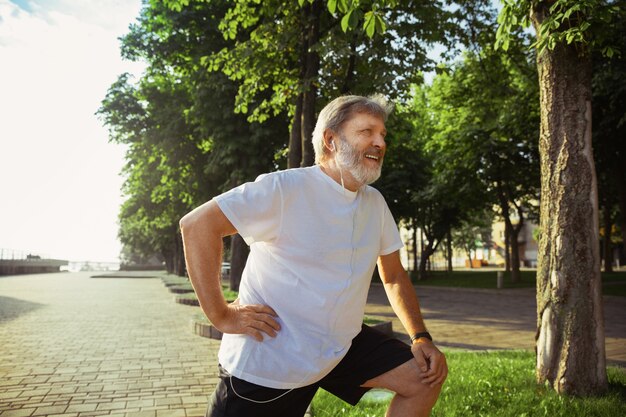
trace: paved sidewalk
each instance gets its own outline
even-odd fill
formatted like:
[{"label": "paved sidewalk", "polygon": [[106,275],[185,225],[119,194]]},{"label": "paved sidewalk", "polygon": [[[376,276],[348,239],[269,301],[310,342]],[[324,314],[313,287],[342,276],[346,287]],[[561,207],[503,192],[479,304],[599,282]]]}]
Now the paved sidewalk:
[{"label": "paved sidewalk", "polygon": [[[76,417],[104,415],[125,417],[200,416],[204,414],[207,400],[216,382],[216,356],[219,342],[197,336],[191,332],[190,318],[199,308],[173,303],[173,297],[158,278],[90,278],[91,273],[60,273],[54,274],[0,277],[0,417],[17,416],[59,416]],[[535,304],[533,290],[464,290],[420,287],[418,291],[429,329],[440,345],[477,349],[534,348]],[[623,319],[626,308],[626,298],[607,297],[605,304],[607,352],[610,361],[626,364],[626,324]],[[381,286],[373,286],[368,302],[367,314],[383,317],[394,317]],[[403,328],[395,318],[394,329],[399,332]],[[399,337],[409,340],[405,334],[398,333]]]},{"label": "paved sidewalk", "polygon": [[90,278],[90,272],[0,277],[0,416],[95,416],[99,415],[149,417],[165,416],[180,417],[204,415],[207,398],[216,382],[215,357],[219,342],[197,336],[191,332],[190,318],[195,308],[175,303],[160,279]]},{"label": "paved sidewalk", "polygon": [[[439,345],[453,347],[484,350],[489,349],[535,349],[536,315],[535,289],[509,289],[499,290],[465,289],[421,286],[416,288],[420,301],[422,312],[429,330]],[[605,338],[607,359],[609,363],[626,366],[626,297],[604,296]],[[400,322],[395,316],[389,305],[382,285],[372,285],[365,314],[392,319],[394,331],[399,338],[409,341]]]}]

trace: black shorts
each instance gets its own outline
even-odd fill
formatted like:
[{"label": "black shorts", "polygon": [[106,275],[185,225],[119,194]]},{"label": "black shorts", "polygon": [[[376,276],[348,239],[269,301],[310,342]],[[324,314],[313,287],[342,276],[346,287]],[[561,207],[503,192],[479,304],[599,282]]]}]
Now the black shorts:
[{"label": "black shorts", "polygon": [[232,376],[220,366],[220,380],[209,402],[206,417],[302,417],[318,388],[322,388],[352,405],[356,405],[360,399],[369,389],[360,386],[367,381],[389,371],[414,358],[409,345],[367,326],[363,325],[362,331],[353,339],[352,344],[345,357],[329,374],[316,383],[303,387],[290,390],[268,388],[247,382]]}]

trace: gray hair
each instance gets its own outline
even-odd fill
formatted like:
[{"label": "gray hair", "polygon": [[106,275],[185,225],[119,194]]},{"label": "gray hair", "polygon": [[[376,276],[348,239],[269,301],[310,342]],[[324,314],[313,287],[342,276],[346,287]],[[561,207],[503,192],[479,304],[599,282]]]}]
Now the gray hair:
[{"label": "gray hair", "polygon": [[368,97],[352,95],[341,96],[335,99],[326,105],[319,114],[317,122],[312,135],[312,142],[315,154],[315,163],[318,164],[323,161],[327,151],[325,150],[323,141],[324,133],[327,129],[339,134],[343,123],[350,119],[355,113],[364,113],[379,116],[386,121],[394,106],[381,94],[376,94]]}]

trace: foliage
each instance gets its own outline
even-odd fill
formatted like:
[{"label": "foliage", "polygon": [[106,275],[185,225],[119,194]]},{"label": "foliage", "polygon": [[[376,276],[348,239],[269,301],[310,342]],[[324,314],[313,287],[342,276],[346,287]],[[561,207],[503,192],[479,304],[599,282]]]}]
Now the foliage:
[{"label": "foliage", "polygon": [[144,59],[148,64],[147,71],[137,83],[124,73],[111,87],[98,113],[110,130],[110,140],[128,145],[124,191],[128,198],[120,212],[120,238],[125,246],[143,255],[157,252],[168,261],[168,269],[181,273],[182,253],[178,231],[178,221],[184,214],[226,188],[230,188],[274,167],[274,154],[284,136],[285,122],[276,117],[261,127],[250,124],[232,111],[236,85],[219,73],[208,73],[202,64],[202,56],[223,47],[226,42],[216,25],[227,9],[223,2],[190,3],[177,13],[155,0],[145,6],[140,17],[122,40],[122,54],[130,60]]},{"label": "foliage", "polygon": [[618,19],[623,16],[623,5],[618,5],[619,1],[603,0],[557,0],[553,1],[509,0],[501,0],[504,4],[501,12],[498,18],[497,45],[505,50],[509,48],[510,35],[514,28],[518,26],[526,27],[530,26],[530,16],[533,9],[540,10],[544,18],[539,27],[535,28],[537,32],[537,38],[532,46],[537,48],[540,53],[547,49],[553,50],[557,44],[577,44],[581,52],[596,49],[601,50],[608,58],[621,51],[615,49],[614,38],[608,37],[604,29]]}]

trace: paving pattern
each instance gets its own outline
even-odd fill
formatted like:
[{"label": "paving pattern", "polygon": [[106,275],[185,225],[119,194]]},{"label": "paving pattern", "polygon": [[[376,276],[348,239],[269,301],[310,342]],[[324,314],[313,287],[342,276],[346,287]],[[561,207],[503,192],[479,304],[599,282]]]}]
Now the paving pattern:
[{"label": "paving pattern", "polygon": [[[421,308],[429,330],[439,345],[453,347],[484,350],[495,349],[520,349],[535,350],[536,319],[536,305],[534,289],[495,290],[465,289],[434,287],[417,287]],[[604,298],[605,334],[606,352],[608,363],[626,366],[626,297],[609,296]],[[402,325],[388,306],[383,287],[374,285],[370,291],[366,315],[391,318],[395,332],[403,330]],[[408,341],[408,335],[396,333],[398,337]]]},{"label": "paving pattern", "polygon": [[180,416],[204,416],[207,398],[216,382],[215,357],[219,342],[199,337],[191,332],[189,322],[195,308],[175,303],[159,279],[91,278],[89,273],[61,273],[0,278],[0,416],[90,416],[107,415],[135,417]]},{"label": "paving pattern", "polygon": [[[176,303],[159,278],[100,278],[91,278],[92,274],[83,272],[0,277],[0,417],[23,416],[66,416],[173,417],[204,416],[207,400],[216,382],[216,356],[219,342],[192,334],[190,319],[200,309]],[[534,349],[535,304],[532,290],[461,290],[419,287],[418,291],[429,329],[440,345],[477,349]],[[607,354],[610,361],[626,365],[626,324],[623,319],[626,308],[626,298],[607,297],[605,303]],[[381,286],[374,286],[370,292],[366,314],[393,318]],[[396,318],[393,328],[399,332],[402,328]],[[407,339],[406,335],[398,333],[399,337]]]}]

